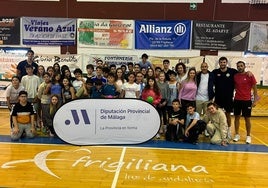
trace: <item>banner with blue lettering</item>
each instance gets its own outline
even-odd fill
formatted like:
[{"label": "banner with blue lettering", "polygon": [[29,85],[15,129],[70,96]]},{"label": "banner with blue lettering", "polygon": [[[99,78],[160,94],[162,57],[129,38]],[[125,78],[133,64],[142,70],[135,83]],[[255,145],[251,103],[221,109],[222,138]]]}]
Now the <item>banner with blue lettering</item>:
[{"label": "banner with blue lettering", "polygon": [[189,49],[190,47],[191,27],[191,21],[187,20],[180,20],[178,21],[135,21],[135,48],[138,49]]},{"label": "banner with blue lettering", "polygon": [[62,18],[52,18],[30,17],[22,17],[22,40],[24,45],[52,45],[56,46],[65,45],[75,45],[76,29],[76,19]]}]

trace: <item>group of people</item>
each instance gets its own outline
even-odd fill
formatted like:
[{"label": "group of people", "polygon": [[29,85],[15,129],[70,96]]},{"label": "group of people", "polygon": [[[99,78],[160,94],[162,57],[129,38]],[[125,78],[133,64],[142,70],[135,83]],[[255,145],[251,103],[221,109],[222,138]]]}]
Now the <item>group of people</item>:
[{"label": "group of people", "polygon": [[[135,64],[131,62],[126,65],[117,66],[113,64],[109,65],[101,60],[96,61],[96,65],[90,64],[86,66],[87,73],[85,76],[80,68],[75,69],[72,74],[68,66],[62,65],[56,63],[46,69],[41,65],[36,64],[33,60],[34,53],[31,49],[27,53],[27,59],[19,63],[17,67],[17,75],[12,78],[12,83],[7,89],[7,101],[8,107],[11,111],[11,117],[10,122],[12,130],[11,137],[14,141],[18,139],[25,133],[27,137],[34,137],[36,127],[53,137],[55,134],[52,124],[53,117],[57,109],[63,104],[78,98],[134,98],[143,100],[152,104],[158,111],[161,118],[161,126],[156,137],[160,138],[161,133],[168,140],[177,141],[181,140],[193,143],[197,143],[199,134],[206,130],[206,132],[211,138],[211,143],[226,145],[229,142],[231,121],[230,114],[233,109],[233,98],[234,88],[236,92],[234,103],[235,127],[236,133],[233,141],[239,141],[239,120],[241,111],[246,120],[247,134],[247,143],[251,143],[250,136],[250,124],[251,106],[256,105],[257,94],[255,77],[249,72],[245,72],[245,63],[241,61],[237,63],[237,70],[227,67],[227,58],[223,57],[219,59],[220,68],[209,72],[207,63],[201,63],[201,71],[197,73],[194,67],[187,69],[185,64],[180,62],[175,66],[175,70],[169,69],[170,63],[168,59],[163,61],[163,66],[153,68],[152,64],[148,61],[148,55],[143,53],[141,62]],[[254,92],[254,102],[251,101],[251,92],[252,88]]]}]

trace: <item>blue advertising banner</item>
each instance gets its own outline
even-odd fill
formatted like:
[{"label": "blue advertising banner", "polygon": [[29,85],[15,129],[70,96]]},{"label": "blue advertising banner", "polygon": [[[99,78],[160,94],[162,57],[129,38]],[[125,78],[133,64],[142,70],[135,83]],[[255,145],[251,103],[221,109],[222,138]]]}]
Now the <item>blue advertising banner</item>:
[{"label": "blue advertising banner", "polygon": [[23,17],[22,20],[22,40],[24,45],[52,45],[56,46],[65,45],[75,45],[76,29],[76,19],[62,18],[53,18]]},{"label": "blue advertising banner", "polygon": [[135,48],[138,49],[189,49],[190,47],[191,27],[191,21],[187,20],[181,20],[179,21],[135,21]]}]

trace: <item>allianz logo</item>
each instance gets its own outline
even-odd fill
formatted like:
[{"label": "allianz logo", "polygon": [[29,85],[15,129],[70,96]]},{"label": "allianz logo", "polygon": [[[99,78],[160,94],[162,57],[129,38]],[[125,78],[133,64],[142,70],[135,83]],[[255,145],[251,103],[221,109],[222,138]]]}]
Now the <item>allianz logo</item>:
[{"label": "allianz logo", "polygon": [[173,32],[177,35],[179,36],[183,35],[186,31],[187,29],[186,25],[182,23],[179,23],[175,25],[174,28],[171,26],[157,26],[153,24],[141,24],[140,28],[139,33],[165,33],[172,34]]}]

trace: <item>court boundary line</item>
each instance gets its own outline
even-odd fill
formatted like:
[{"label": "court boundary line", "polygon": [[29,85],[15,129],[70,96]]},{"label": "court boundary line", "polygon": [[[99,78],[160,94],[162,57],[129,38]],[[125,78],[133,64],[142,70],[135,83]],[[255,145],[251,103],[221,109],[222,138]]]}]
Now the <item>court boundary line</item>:
[{"label": "court boundary line", "polygon": [[219,153],[225,153],[223,152],[229,153],[233,153],[250,154],[262,154],[267,155],[268,153],[268,152],[264,152],[240,151],[230,150],[232,151],[224,150],[210,150],[194,149],[176,148],[167,148],[159,147],[135,146],[107,146],[109,145],[105,146],[98,145],[92,146],[79,146],[60,144],[45,144],[27,143],[20,143],[4,142],[0,142],[0,144],[17,144],[21,145],[25,144],[30,145],[41,145],[45,146],[49,145],[54,146],[62,146],[67,147],[65,146],[76,147],[92,147],[115,148],[122,148],[126,147],[127,150],[127,148],[140,149],[148,149],[161,150],[165,150],[190,151],[210,152]]},{"label": "court boundary line", "polygon": [[[257,140],[267,147],[268,147],[268,144],[263,141],[257,137],[255,136],[253,135],[255,134],[250,133],[250,136]],[[246,133],[246,129],[244,128],[238,127],[241,129]]]},{"label": "court boundary line", "polygon": [[119,168],[117,169],[112,183],[111,188],[116,188],[117,182],[120,174],[121,168],[121,164],[123,163],[126,151],[126,147],[123,147],[122,150],[121,155],[119,161]]}]

